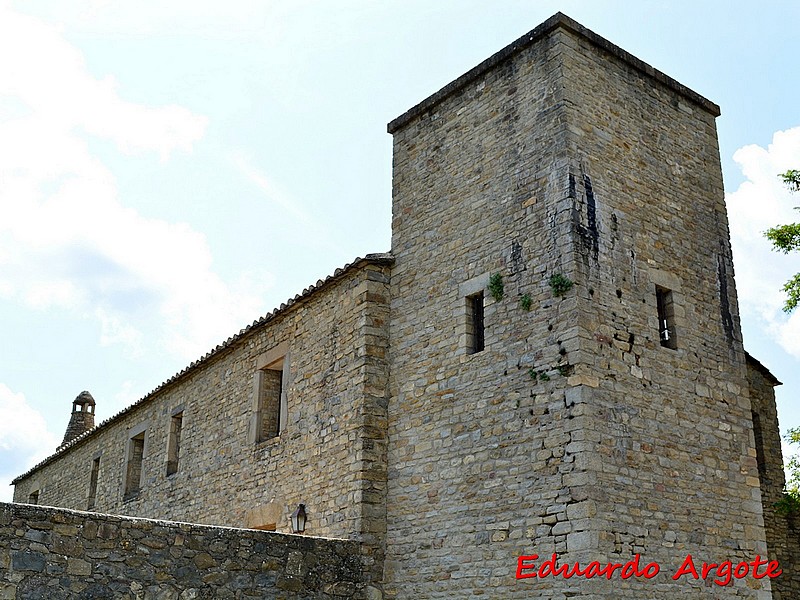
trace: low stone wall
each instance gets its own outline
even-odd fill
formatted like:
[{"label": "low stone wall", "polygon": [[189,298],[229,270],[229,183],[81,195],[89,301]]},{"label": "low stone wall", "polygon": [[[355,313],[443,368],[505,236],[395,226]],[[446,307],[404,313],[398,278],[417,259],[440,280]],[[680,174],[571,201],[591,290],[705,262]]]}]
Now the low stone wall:
[{"label": "low stone wall", "polygon": [[353,541],[308,537],[267,532],[138,519],[30,505],[0,503],[0,599],[40,599],[55,600],[71,598],[200,599],[204,598],[337,599],[369,600],[381,598],[380,590],[364,585],[359,543]]}]

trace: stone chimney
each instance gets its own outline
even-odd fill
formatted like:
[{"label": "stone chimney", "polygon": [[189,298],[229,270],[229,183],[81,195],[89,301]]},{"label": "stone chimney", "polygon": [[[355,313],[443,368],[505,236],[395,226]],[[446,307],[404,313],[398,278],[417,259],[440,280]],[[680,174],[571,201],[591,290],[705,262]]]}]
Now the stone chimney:
[{"label": "stone chimney", "polygon": [[83,391],[77,396],[73,402],[72,413],[64,438],[59,449],[77,437],[93,428],[94,422],[95,401],[88,391]]}]

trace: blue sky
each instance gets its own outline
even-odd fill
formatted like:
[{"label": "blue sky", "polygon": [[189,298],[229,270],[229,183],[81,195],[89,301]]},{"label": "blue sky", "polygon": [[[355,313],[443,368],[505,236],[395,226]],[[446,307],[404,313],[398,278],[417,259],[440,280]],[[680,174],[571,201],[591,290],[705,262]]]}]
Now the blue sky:
[{"label": "blue sky", "polygon": [[[800,268],[799,257],[773,254],[760,233],[772,224],[796,219],[800,196],[791,197],[774,175],[790,167],[800,168],[800,84],[796,76],[800,6],[797,2],[453,1],[187,1],[119,3],[99,0],[0,2],[0,368],[0,484],[52,452],[66,429],[72,399],[85,388],[95,396],[99,420],[110,417],[247,324],[353,258],[390,248],[391,142],[386,123],[559,10],[722,106],[718,126],[745,345],[786,384],[778,389],[781,427],[800,425],[800,408],[792,401],[800,387],[800,316],[781,313],[780,285]],[[10,499],[11,488],[1,485],[0,499]]]}]

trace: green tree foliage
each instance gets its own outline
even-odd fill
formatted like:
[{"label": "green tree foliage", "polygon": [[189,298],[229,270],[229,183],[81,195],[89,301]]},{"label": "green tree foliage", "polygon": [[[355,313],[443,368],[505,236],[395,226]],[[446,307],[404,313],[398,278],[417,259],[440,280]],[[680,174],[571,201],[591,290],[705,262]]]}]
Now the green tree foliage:
[{"label": "green tree foliage", "polygon": [[[781,225],[770,229],[765,232],[765,236],[772,242],[775,250],[785,253],[800,250],[800,223],[790,223],[792,224]],[[783,310],[790,313],[800,302],[800,273],[796,273],[783,287],[787,297]],[[800,191],[800,170],[789,170],[780,176],[791,191]],[[800,211],[800,206],[794,208]]]},{"label": "green tree foliage", "polygon": [[788,187],[794,191],[800,191],[800,170],[788,170],[787,172],[780,175]]},{"label": "green tree foliage", "polygon": [[[783,498],[776,504],[776,508],[779,513],[787,515],[800,512],[800,457],[794,455],[787,462],[785,468],[787,475],[786,483]],[[796,427],[788,430],[785,437],[786,441],[795,444],[800,444],[800,427]]]},{"label": "green tree foliage", "polygon": [[[800,459],[797,455],[790,459],[788,465],[791,471],[786,483],[787,490],[791,492],[799,498],[800,498]],[[796,444],[800,443],[800,427],[796,427],[788,430],[785,437],[786,441]]]},{"label": "green tree foliage", "polygon": [[[786,462],[787,477],[784,497],[776,505],[777,512],[784,514],[800,513],[800,457],[796,454]],[[765,233],[766,237],[771,240],[775,249],[785,253],[792,251],[800,250],[800,223],[793,223],[772,228]],[[788,296],[783,310],[789,312],[795,308],[800,301],[800,273],[796,273],[783,287]],[[780,176],[789,189],[794,192],[800,191],[800,170],[789,170]],[[800,427],[788,429],[785,440],[793,444],[800,444]]]}]

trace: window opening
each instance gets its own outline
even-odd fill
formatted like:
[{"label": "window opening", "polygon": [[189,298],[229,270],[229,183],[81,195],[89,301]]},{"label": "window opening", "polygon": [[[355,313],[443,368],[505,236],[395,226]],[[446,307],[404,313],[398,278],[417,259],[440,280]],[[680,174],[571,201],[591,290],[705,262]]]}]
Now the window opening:
[{"label": "window opening", "polygon": [[248,428],[248,440],[252,443],[257,443],[280,437],[281,433],[286,429],[288,422],[288,402],[287,393],[290,387],[290,356],[287,342],[282,342],[263,354],[257,357],[253,381],[254,385],[252,396],[253,408]]},{"label": "window opening", "polygon": [[100,458],[96,457],[93,461],[91,471],[90,478],[89,497],[88,495],[87,509],[93,509],[95,506],[100,462]]},{"label": "window opening", "polygon": [[127,466],[126,471],[126,482],[125,486],[124,499],[128,499],[137,495],[140,490],[141,485],[142,467],[144,452],[145,432],[142,432],[131,438],[129,442],[129,449]]},{"label": "window opening", "polygon": [[764,448],[763,435],[759,415],[754,411],[752,411],[752,418],[756,455],[758,472],[762,477],[766,472],[766,464],[764,452]]},{"label": "window opening", "polygon": [[675,332],[673,295],[671,290],[656,286],[656,294],[659,328],[659,337],[661,346],[673,349],[677,349],[677,341]]},{"label": "window opening", "polygon": [[283,425],[281,417],[281,408],[283,392],[283,359],[260,371],[259,401],[260,409],[260,440],[265,440],[273,438],[279,435]]},{"label": "window opening", "polygon": [[168,444],[168,452],[167,475],[172,475],[178,471],[178,467],[180,454],[181,444],[182,426],[183,412],[179,412],[171,417]]},{"label": "window opening", "polygon": [[468,349],[468,353],[472,354],[483,351],[485,347],[484,297],[483,292],[467,297],[467,305],[469,316],[468,329],[467,333]]},{"label": "window opening", "polygon": [[39,501],[39,490],[35,490],[29,494],[28,503],[29,504],[37,505]]}]

